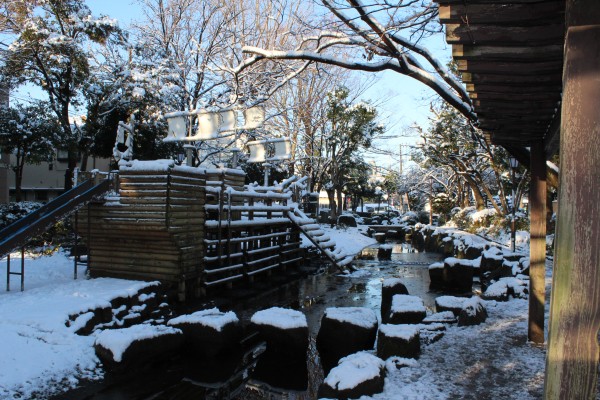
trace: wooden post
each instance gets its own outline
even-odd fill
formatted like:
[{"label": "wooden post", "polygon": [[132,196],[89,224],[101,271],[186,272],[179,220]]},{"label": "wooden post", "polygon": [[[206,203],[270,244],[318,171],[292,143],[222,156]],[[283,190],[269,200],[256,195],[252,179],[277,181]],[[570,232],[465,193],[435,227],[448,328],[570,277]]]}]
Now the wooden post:
[{"label": "wooden post", "polygon": [[567,31],[564,68],[560,148],[560,179],[556,245],[545,383],[545,399],[594,399],[596,394],[599,349],[597,339],[600,322],[600,138],[600,12],[597,0],[567,0]]},{"label": "wooden post", "polygon": [[531,186],[529,199],[530,209],[530,263],[529,318],[528,337],[530,341],[540,344],[544,342],[544,316],[545,294],[545,271],[546,237],[546,167],[543,141],[531,146],[531,163],[530,167],[531,177]]}]

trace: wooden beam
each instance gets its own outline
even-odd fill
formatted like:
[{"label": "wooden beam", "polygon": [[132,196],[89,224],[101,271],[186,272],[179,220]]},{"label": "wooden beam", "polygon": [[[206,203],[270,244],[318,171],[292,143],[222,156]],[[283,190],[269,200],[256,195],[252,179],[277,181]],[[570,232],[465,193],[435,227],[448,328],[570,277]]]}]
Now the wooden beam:
[{"label": "wooden beam", "polygon": [[[480,92],[481,91],[470,93],[470,98],[474,100],[476,99],[487,100],[487,99],[494,100],[510,100],[514,101],[515,97],[515,93],[508,93]],[[526,101],[545,100],[551,98],[556,98],[558,102],[560,98],[560,93],[553,92],[551,93],[523,93],[519,92],[519,99]]]},{"label": "wooden beam", "polygon": [[[564,88],[561,116],[560,151],[560,175],[559,202],[551,302],[548,347],[546,360],[545,389],[544,400],[573,399],[595,399],[597,391],[600,317],[600,171],[600,77],[600,11],[596,0],[567,0],[568,28],[565,49]],[[586,23],[591,22],[597,25],[576,26],[573,22]],[[595,15],[596,19],[589,19],[589,14]]]},{"label": "wooden beam", "polygon": [[498,61],[494,62],[478,60],[456,60],[460,72],[480,73],[488,73],[508,75],[516,74],[521,75],[534,75],[550,73],[562,73],[562,57],[560,60],[546,61],[542,61],[530,60],[529,62],[517,61]]},{"label": "wooden beam", "polygon": [[462,78],[463,82],[477,84],[491,84],[514,85],[519,86],[524,84],[527,85],[539,85],[550,84],[556,86],[561,84],[562,80],[562,73],[555,73],[531,75],[524,75],[514,74],[510,75],[487,73],[476,73],[462,72]]},{"label": "wooden beam", "polygon": [[459,4],[445,4],[439,6],[439,16],[440,22],[444,24],[467,23],[472,26],[478,24],[495,25],[530,26],[534,24],[544,24],[554,21],[564,21],[565,1],[553,1],[539,2],[531,4],[516,4],[512,1],[495,4],[475,4],[462,2]]},{"label": "wooden beam", "polygon": [[479,25],[461,24],[446,24],[446,40],[448,44],[486,45],[505,46],[535,46],[559,44],[564,41],[564,23],[559,23],[551,25],[517,27],[513,26]]},{"label": "wooden beam", "polygon": [[527,46],[519,46],[469,45],[457,44],[452,46],[452,57],[459,60],[465,59],[470,60],[476,59],[481,61],[485,60],[490,61],[545,61],[562,60],[563,54],[563,44],[554,45],[536,46],[531,47]]},{"label": "wooden beam", "polygon": [[530,263],[529,312],[528,337],[531,342],[543,344],[545,340],[544,335],[545,286],[546,235],[546,201],[547,197],[546,178],[546,160],[543,143],[540,141],[531,147],[530,168],[530,174],[531,178],[529,199],[530,209]]},{"label": "wooden beam", "polygon": [[[467,92],[484,92],[507,93],[511,93],[516,96],[515,89],[513,86],[506,86],[499,84],[479,84],[467,83],[466,88]],[[559,84],[553,86],[525,85],[520,86],[518,93],[526,93],[530,94],[537,93],[560,94],[562,89],[561,85]]]},{"label": "wooden beam", "polygon": [[524,101],[511,101],[493,100],[489,99],[481,100],[473,100],[474,107],[483,109],[487,108],[514,109],[523,110],[524,113],[530,114],[534,114],[541,109],[549,109],[553,110],[557,108],[560,103],[551,99],[549,100],[541,100],[536,102]]}]

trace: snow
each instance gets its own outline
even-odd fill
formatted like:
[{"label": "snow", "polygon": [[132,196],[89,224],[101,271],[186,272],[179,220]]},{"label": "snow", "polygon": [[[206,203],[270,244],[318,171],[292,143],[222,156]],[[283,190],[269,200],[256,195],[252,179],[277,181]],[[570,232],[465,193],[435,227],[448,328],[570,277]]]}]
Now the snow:
[{"label": "snow", "polygon": [[141,161],[137,160],[127,161],[121,160],[119,167],[123,171],[147,171],[160,172],[167,171],[175,165],[174,161],[169,159],[161,159],[163,160]]},{"label": "snow", "polygon": [[474,268],[479,267],[481,259],[480,258],[473,260],[464,259],[460,259],[453,257],[449,257],[444,260],[444,263],[449,265],[450,267],[454,267],[458,265],[463,266],[467,266],[472,267]]},{"label": "snow", "polygon": [[276,327],[282,329],[287,329],[304,328],[308,327],[307,321],[305,316],[302,312],[295,310],[277,307],[272,307],[272,308],[256,312],[251,318],[251,322],[258,325],[267,325]]},{"label": "snow", "polygon": [[403,284],[402,280],[398,278],[386,278],[388,279],[384,279],[382,283],[382,287],[394,287],[400,284]]},{"label": "snow", "polygon": [[372,309],[361,307],[330,307],[325,310],[325,317],[342,322],[345,322],[357,326],[365,328],[371,328],[377,326],[378,321],[376,314]]},{"label": "snow", "polygon": [[401,339],[405,341],[409,341],[415,337],[419,334],[419,330],[418,326],[405,324],[400,325],[388,324],[382,324],[378,329],[387,337],[391,337]]},{"label": "snow", "polygon": [[436,298],[435,302],[441,306],[441,307],[450,308],[461,308],[463,307],[466,300],[467,299],[462,297],[448,296],[441,296]]},{"label": "snow", "polygon": [[392,298],[391,313],[416,312],[421,312],[426,311],[423,300],[419,296],[405,295],[394,295]]},{"label": "snow", "polygon": [[113,358],[116,362],[121,362],[124,352],[130,347],[133,342],[169,334],[182,334],[181,330],[167,326],[157,325],[142,324],[132,326],[128,328],[105,330],[99,333],[96,338],[95,344],[101,346],[106,349],[111,351]]},{"label": "snow", "polygon": [[[101,374],[98,368],[98,360],[93,349],[94,337],[75,335],[76,331],[92,317],[90,310],[99,307],[109,307],[111,299],[118,297],[131,297],[145,287],[154,286],[157,282],[144,282],[105,278],[89,280],[73,280],[73,262],[60,252],[50,256],[34,258],[29,255],[25,262],[25,292],[15,291],[16,280],[12,280],[13,292],[0,291],[0,351],[3,361],[0,365],[0,398],[31,398],[34,392],[55,390],[59,383],[62,390],[76,385],[79,379],[97,379]],[[67,328],[66,323],[71,315],[82,314]],[[86,270],[80,267],[79,276],[84,276]],[[69,376],[68,383],[63,379]]]},{"label": "snow", "polygon": [[185,323],[192,324],[198,324],[210,327],[219,332],[223,329],[226,325],[239,322],[239,320],[234,312],[231,311],[227,312],[222,312],[217,308],[198,311],[188,315],[184,315],[171,319],[168,323],[168,325],[177,325]]},{"label": "snow", "polygon": [[443,269],[444,267],[444,263],[442,262],[434,262],[436,263],[432,263],[429,267],[430,270],[439,269]]},{"label": "snow", "polygon": [[340,360],[337,366],[330,371],[324,382],[331,387],[340,390],[345,390],[353,388],[364,382],[374,378],[380,375],[382,369],[385,368],[385,362],[379,358],[367,352],[359,352],[345,357]]},{"label": "snow", "polygon": [[482,300],[478,297],[474,296],[470,298],[465,300],[463,304],[463,311],[464,311],[470,316],[475,316],[478,310],[484,308],[484,304]]}]

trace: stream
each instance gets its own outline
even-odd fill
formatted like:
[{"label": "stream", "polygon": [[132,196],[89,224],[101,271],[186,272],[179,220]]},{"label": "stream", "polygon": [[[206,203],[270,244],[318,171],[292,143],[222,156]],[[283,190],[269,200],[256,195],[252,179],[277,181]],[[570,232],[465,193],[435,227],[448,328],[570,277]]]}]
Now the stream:
[{"label": "stream", "polygon": [[243,352],[230,357],[211,360],[187,359],[181,356],[147,366],[143,370],[114,373],[106,373],[101,381],[89,382],[78,388],[56,397],[56,399],[130,400],[221,399],[235,400],[268,399],[315,399],[323,374],[315,344],[321,318],[327,307],[366,307],[376,310],[378,316],[381,300],[381,283],[383,279],[391,277],[401,278],[410,294],[421,297],[427,308],[433,309],[436,296],[443,294],[430,291],[428,267],[433,262],[440,261],[443,257],[436,253],[418,253],[407,243],[395,243],[393,247],[391,260],[377,260],[378,245],[363,249],[361,257],[354,262],[357,271],[349,275],[323,273],[323,266],[315,265],[307,276],[290,281],[272,284],[258,283],[252,292],[238,290],[226,296],[215,298],[210,301],[187,307],[180,312],[189,313],[199,309],[214,307],[235,311],[243,325],[247,325],[251,317],[256,311],[276,306],[300,310],[306,315],[311,339],[306,363],[285,365],[273,370],[266,370],[260,366],[260,356],[266,347],[253,332],[248,332],[242,344]]}]

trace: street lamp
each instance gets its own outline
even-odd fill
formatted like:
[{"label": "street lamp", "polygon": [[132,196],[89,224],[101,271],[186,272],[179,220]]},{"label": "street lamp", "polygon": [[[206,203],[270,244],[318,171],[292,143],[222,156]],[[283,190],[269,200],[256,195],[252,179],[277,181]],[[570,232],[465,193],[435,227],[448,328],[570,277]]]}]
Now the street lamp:
[{"label": "street lamp", "polygon": [[377,186],[375,190],[375,193],[378,197],[378,205],[377,212],[379,215],[380,211],[380,206],[381,202],[382,190],[380,186]]},{"label": "street lamp", "polygon": [[511,230],[511,249],[514,253],[516,249],[516,229],[515,225],[516,221],[516,209],[517,205],[515,199],[515,173],[518,166],[518,162],[516,158],[510,156],[509,160],[511,171],[512,200],[512,207]]}]

